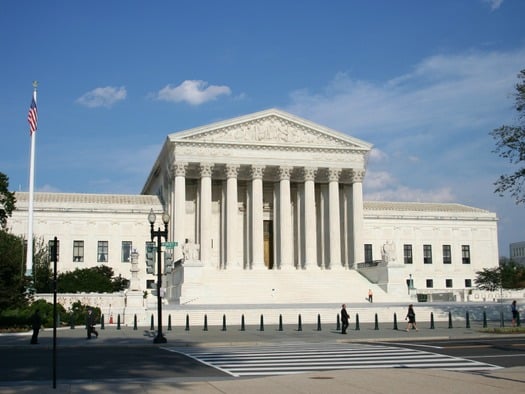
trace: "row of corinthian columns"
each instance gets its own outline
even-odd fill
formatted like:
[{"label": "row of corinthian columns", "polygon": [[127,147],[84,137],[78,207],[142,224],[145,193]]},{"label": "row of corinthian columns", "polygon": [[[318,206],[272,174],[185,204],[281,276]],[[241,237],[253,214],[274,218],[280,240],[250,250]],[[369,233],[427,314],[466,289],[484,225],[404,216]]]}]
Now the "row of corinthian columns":
[{"label": "row of corinthian columns", "polygon": [[[281,269],[294,268],[292,214],[290,180],[293,167],[281,166],[278,171],[279,177],[278,210],[274,210],[274,217],[278,218],[279,245],[276,265]],[[254,269],[264,269],[263,198],[263,178],[265,165],[251,165],[250,172],[251,176],[249,208],[250,217],[250,236],[251,256],[250,266]],[[225,266],[230,269],[240,268],[244,265],[238,259],[237,247],[239,238],[237,220],[238,211],[237,188],[237,178],[240,166],[236,164],[225,164],[226,182],[225,231]],[[362,187],[363,171],[352,171],[352,187],[345,187],[345,195],[348,202],[348,234],[353,234],[348,242],[348,259],[357,262],[364,261],[362,241],[363,223],[363,206]],[[318,168],[310,167],[303,167],[304,179],[304,245],[303,268],[317,266],[317,221],[315,197],[315,178]],[[329,267],[334,268],[342,267],[339,180],[342,170],[338,168],[328,168],[328,218],[329,240]],[[200,163],[200,195],[199,202],[200,260],[205,263],[209,263],[211,259],[211,234],[210,225],[212,218],[212,175],[214,163]],[[173,239],[184,243],[186,190],[186,178],[187,163],[176,162],[173,167],[174,187],[172,197]]]}]

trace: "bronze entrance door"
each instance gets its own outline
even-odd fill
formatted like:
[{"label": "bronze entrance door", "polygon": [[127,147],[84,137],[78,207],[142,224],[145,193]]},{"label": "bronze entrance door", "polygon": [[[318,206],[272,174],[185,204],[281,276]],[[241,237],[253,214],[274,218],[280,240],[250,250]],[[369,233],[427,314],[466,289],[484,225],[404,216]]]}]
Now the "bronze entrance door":
[{"label": "bronze entrance door", "polygon": [[273,224],[271,220],[266,220],[263,222],[264,242],[264,262],[265,266],[269,269],[273,269]]}]

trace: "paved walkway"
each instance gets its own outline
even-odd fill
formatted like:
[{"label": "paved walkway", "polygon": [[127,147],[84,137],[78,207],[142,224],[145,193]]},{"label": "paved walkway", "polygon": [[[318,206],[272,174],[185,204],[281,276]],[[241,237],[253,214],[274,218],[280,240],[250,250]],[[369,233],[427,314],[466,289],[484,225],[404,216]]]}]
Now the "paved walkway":
[{"label": "paved walkway", "polygon": [[[400,393],[423,392],[427,394],[447,392],[447,394],[472,392],[481,393],[512,393],[525,392],[525,366],[477,373],[471,373],[426,369],[381,369],[347,370],[255,378],[232,378],[188,381],[184,379],[175,379],[168,381],[144,381],[140,382],[124,381],[76,381],[58,382],[57,389],[52,389],[51,382],[8,386],[0,384],[0,393],[154,393],[197,393],[202,394],[237,393]],[[252,345],[301,342],[316,343],[332,343],[358,341],[408,341],[416,339],[473,339],[492,335],[480,332],[480,323],[472,322],[471,328],[459,327],[449,328],[447,323],[436,323],[434,329],[430,329],[430,322],[419,322],[419,331],[405,332],[405,321],[398,324],[399,330],[394,330],[393,323],[381,323],[376,331],[374,323],[361,324],[358,331],[351,323],[348,335],[343,336],[336,329],[335,324],[324,324],[319,332],[317,325],[304,325],[299,332],[297,326],[286,325],[281,332],[277,324],[265,325],[262,332],[259,326],[247,326],[243,332],[239,326],[229,326],[224,332],[221,326],[210,326],[206,332],[202,327],[190,327],[189,332],[183,327],[175,327],[171,330],[163,329],[169,346],[223,346]],[[117,329],[116,325],[106,325],[104,330],[99,330],[99,339],[86,340],[83,326],[74,329],[64,328],[57,330],[57,346],[62,347],[120,345],[139,344],[155,346],[152,342],[155,335],[148,327],[140,327],[136,330],[130,327]],[[19,347],[21,351],[29,346],[30,333],[0,335],[0,348],[7,346]],[[40,334],[38,346],[52,347],[53,329],[46,329]]]}]

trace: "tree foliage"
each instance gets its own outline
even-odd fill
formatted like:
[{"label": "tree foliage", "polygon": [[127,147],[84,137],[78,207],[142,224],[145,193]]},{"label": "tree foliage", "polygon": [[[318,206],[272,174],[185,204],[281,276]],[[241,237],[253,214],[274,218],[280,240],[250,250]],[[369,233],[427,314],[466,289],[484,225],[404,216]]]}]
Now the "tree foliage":
[{"label": "tree foliage", "polygon": [[490,269],[486,268],[476,273],[475,285],[482,290],[495,291],[501,289],[520,289],[525,288],[525,267],[517,264],[511,260],[500,263],[502,264],[498,267]]},{"label": "tree foliage", "polygon": [[102,293],[108,293],[120,291],[124,289],[128,286],[128,281],[120,276],[116,277],[114,275],[113,268],[103,265],[94,267],[81,269],[78,268],[73,271],[70,271],[59,274],[57,280],[57,291],[60,293],[97,292]]},{"label": "tree foliage", "polygon": [[26,305],[30,295],[25,291],[29,285],[29,280],[25,276],[25,266],[24,239],[0,229],[0,310],[10,307],[21,307]]},{"label": "tree foliage", "polygon": [[9,191],[9,178],[4,174],[0,172],[0,228],[5,230],[7,222],[7,218],[11,216],[12,212],[15,208],[16,199],[14,193]]},{"label": "tree foliage", "polygon": [[495,192],[501,196],[509,192],[518,205],[525,202],[525,68],[518,74],[519,81],[516,85],[515,102],[515,108],[518,112],[517,125],[504,125],[494,130],[490,133],[496,141],[496,147],[494,151],[501,157],[509,160],[511,164],[518,166],[517,170],[511,174],[501,175],[498,180],[493,184],[496,186]]}]

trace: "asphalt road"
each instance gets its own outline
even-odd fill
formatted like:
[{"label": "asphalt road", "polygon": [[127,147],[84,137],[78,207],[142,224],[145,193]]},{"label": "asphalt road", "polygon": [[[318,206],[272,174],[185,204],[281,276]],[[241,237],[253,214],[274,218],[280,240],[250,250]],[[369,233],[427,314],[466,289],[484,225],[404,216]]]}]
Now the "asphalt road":
[{"label": "asphalt road", "polygon": [[478,361],[495,365],[505,368],[519,366],[525,366],[525,337],[511,337],[509,338],[458,339],[429,341],[420,341],[397,343],[390,342],[387,344],[408,348],[412,348],[430,351],[436,353]]}]

